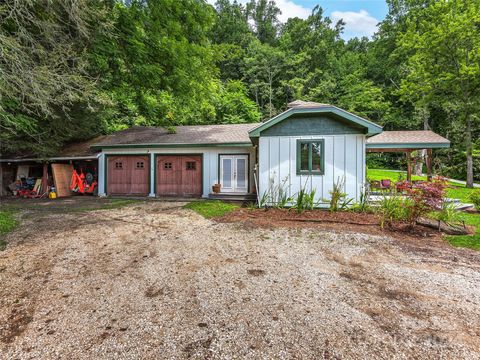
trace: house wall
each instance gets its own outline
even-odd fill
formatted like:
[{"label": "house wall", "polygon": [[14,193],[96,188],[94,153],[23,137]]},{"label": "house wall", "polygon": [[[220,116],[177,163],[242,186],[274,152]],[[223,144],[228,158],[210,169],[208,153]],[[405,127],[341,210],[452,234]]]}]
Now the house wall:
[{"label": "house wall", "polygon": [[[316,196],[315,200],[323,202],[323,206],[327,206],[334,183],[345,177],[345,190],[347,197],[359,202],[365,179],[365,146],[366,136],[362,134],[345,134],[341,135],[288,136],[260,136],[259,141],[259,189],[260,199],[270,187],[270,183],[278,185],[285,181],[284,188],[290,197],[294,197],[304,186],[307,190],[316,189]],[[325,168],[324,175],[296,175],[297,147],[297,139],[325,139]]]},{"label": "house wall", "polygon": [[249,154],[250,161],[249,162],[250,167],[249,180],[249,191],[252,192],[255,187],[253,172],[256,162],[255,149],[252,145],[251,147],[197,147],[151,148],[108,149],[102,151],[99,157],[99,196],[106,196],[105,189],[105,155],[113,154],[117,155],[121,154],[125,155],[132,154],[145,154],[150,156],[150,189],[149,196],[154,198],[155,194],[154,184],[155,184],[155,158],[154,154],[194,154],[203,155],[202,169],[203,173],[203,190],[202,197],[207,197],[212,191],[212,185],[218,183],[218,167],[220,154]]}]

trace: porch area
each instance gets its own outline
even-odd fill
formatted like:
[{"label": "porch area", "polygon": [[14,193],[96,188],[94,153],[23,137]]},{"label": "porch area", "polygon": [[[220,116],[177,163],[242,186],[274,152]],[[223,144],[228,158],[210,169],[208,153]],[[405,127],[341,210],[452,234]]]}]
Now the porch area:
[{"label": "porch area", "polygon": [[[423,151],[427,173],[427,180],[431,182],[433,175],[432,167],[433,155],[433,149],[446,148],[450,148],[450,141],[447,139],[429,130],[422,130],[418,131],[385,131],[368,139],[366,143],[366,153],[380,152],[383,153],[387,152],[404,153],[407,160],[407,172],[406,179],[408,183],[412,183],[412,174],[413,166],[416,160],[412,153],[418,151]],[[391,187],[391,184],[381,182],[378,189],[387,189]]]}]

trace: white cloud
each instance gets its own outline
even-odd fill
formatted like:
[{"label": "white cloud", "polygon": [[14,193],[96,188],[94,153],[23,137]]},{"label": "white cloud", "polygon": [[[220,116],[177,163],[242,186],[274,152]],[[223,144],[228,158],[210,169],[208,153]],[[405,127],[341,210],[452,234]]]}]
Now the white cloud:
[{"label": "white cloud", "polygon": [[289,18],[293,18],[297,17],[302,19],[306,19],[310,15],[312,10],[297,4],[292,1],[288,0],[277,0],[276,3],[280,9],[282,13],[279,17],[280,22],[286,22]]},{"label": "white cloud", "polygon": [[366,10],[360,10],[359,12],[347,11],[344,12],[340,11],[333,11],[330,16],[334,24],[338,21],[342,19],[346,23],[345,28],[345,32],[344,37],[350,38],[356,36],[360,37],[365,36],[371,37],[377,30],[377,25],[379,21],[368,13]]},{"label": "white cloud", "polygon": [[[286,22],[290,18],[298,17],[299,18],[306,19],[310,15],[312,10],[309,8],[304,7],[295,3],[294,1],[290,0],[276,0],[276,6],[281,10],[281,14],[278,19],[282,22]],[[249,0],[238,0],[239,3],[245,4],[249,2]],[[207,0],[208,3],[214,5],[216,0]]]}]

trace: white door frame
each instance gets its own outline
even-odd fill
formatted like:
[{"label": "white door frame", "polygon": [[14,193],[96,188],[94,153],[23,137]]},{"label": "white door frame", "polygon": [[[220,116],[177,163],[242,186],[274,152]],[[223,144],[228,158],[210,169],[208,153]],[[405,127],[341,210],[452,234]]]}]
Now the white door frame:
[{"label": "white door frame", "polygon": [[[249,154],[219,154],[219,182],[221,185],[220,191],[224,193],[248,193],[249,185]],[[241,187],[238,186],[238,180],[237,176],[238,172],[237,165],[238,167],[238,160],[245,160],[245,186]],[[224,181],[224,167],[223,160],[226,159],[230,159],[230,186],[225,186]]]}]

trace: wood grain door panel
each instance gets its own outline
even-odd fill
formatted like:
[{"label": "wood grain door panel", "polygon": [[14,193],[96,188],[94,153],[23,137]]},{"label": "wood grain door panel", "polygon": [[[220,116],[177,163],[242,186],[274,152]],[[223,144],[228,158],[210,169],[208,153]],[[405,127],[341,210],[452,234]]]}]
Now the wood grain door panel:
[{"label": "wood grain door panel", "polygon": [[200,196],[202,193],[202,157],[199,155],[162,155],[157,157],[157,195],[162,196]]},{"label": "wood grain door panel", "polygon": [[149,156],[145,155],[121,155],[117,156],[109,156],[107,161],[108,171],[108,179],[107,190],[108,194],[127,195],[147,195],[149,192]]}]

